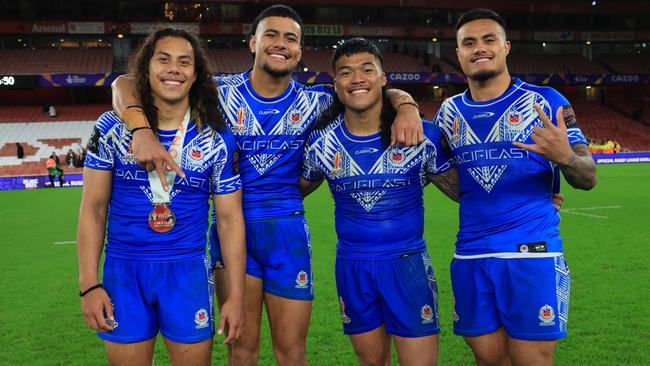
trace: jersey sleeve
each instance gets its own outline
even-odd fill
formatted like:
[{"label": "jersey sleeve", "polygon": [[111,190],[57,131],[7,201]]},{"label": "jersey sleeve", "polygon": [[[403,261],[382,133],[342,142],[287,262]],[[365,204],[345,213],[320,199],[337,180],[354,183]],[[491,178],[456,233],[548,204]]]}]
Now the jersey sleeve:
[{"label": "jersey sleeve", "polygon": [[211,192],[214,194],[229,194],[241,189],[242,185],[238,168],[238,161],[239,155],[234,137],[230,131],[227,129],[220,133],[214,132],[218,135],[215,139],[215,147],[219,151],[214,157],[214,162],[213,171],[211,177]]},{"label": "jersey sleeve", "polygon": [[109,138],[109,134],[115,125],[117,117],[111,113],[107,112],[100,116],[95,125],[91,136],[87,145],[87,154],[84,162],[84,166],[90,168],[98,170],[112,170],[114,166],[115,147],[111,144],[112,139]]},{"label": "jersey sleeve", "polygon": [[426,153],[425,170],[427,174],[434,175],[443,173],[449,170],[452,166],[452,160],[446,152],[442,145],[441,140],[443,136],[439,128],[432,121],[423,121],[424,127],[424,133],[429,145],[427,148]]},{"label": "jersey sleeve", "polygon": [[564,96],[554,89],[548,88],[549,92],[547,97],[552,108],[553,112],[552,120],[555,125],[558,124],[556,112],[562,106],[562,115],[567,128],[568,139],[571,146],[581,144],[588,144],[582,132],[579,127],[575,113],[569,101]]},{"label": "jersey sleeve", "polygon": [[319,167],[317,163],[316,154],[317,154],[316,147],[316,142],[314,141],[314,137],[316,133],[314,132],[310,137],[303,154],[302,169],[301,174],[304,179],[311,181],[316,181],[324,179],[324,175],[322,171]]}]

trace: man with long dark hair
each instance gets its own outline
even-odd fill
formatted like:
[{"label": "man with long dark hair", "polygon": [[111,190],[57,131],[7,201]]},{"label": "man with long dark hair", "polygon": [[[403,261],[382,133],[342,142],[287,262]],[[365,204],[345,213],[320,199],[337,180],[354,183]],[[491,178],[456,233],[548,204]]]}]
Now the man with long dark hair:
[{"label": "man with long dark hair", "polygon": [[469,90],[445,100],[435,119],[448,142],[458,174],[460,189],[460,227],[450,274],[455,300],[454,333],[463,336],[472,349],[478,365],[551,365],[557,340],[566,337],[570,281],[569,269],[563,256],[562,239],[559,234],[559,216],[549,199],[559,188],[561,171],[569,184],[575,188],[589,190],[596,184],[596,169],[570,103],[553,88],[531,85],[509,75],[506,60],[511,44],[507,41],[504,20],[492,10],[476,9],[461,15],[456,26],[457,56],[468,81]]},{"label": "man with long dark hair", "polygon": [[[215,103],[217,92],[202,48],[196,37],[181,29],[166,28],[155,32],[146,38],[136,57],[137,93],[152,130],[185,172],[184,178],[170,171],[163,178],[170,189],[165,191],[159,176],[141,169],[133,158],[131,146],[132,133],[113,112],[104,113],[98,120],[89,144],[84,171],[84,187],[78,229],[78,245],[80,294],[84,321],[104,339],[109,361],[113,365],[151,364],[157,332],[161,332],[173,365],[209,365],[214,334],[212,277],[205,249],[210,197],[214,202],[223,254],[229,265],[227,282],[230,290],[228,299],[221,308],[219,329],[229,329],[227,344],[239,338],[245,321],[244,296],[245,241],[241,197],[241,182],[233,162],[236,146],[231,132],[226,128]],[[106,241],[103,283],[98,282],[98,271],[105,235]]]},{"label": "man with long dark hair", "polygon": [[424,141],[413,147],[390,146],[390,130],[393,119],[385,95],[386,78],[383,69],[382,56],[376,45],[366,39],[357,38],[346,41],[338,47],[332,59],[337,100],[319,122],[315,131],[310,136],[304,153],[302,177],[300,183],[303,195],[309,194],[327,178],[335,203],[335,218],[337,237],[336,281],[344,333],[349,335],[361,365],[390,365],[391,334],[396,347],[401,365],[436,365],[438,354],[438,334],[440,330],[437,305],[438,289],[424,239],[424,186],[431,181],[452,199],[458,200],[456,173],[441,144],[442,133],[429,121],[424,122]]},{"label": "man with long dark hair", "polygon": [[[290,75],[301,59],[303,38],[302,20],[294,10],[284,5],[274,5],[261,12],[252,23],[248,45],[254,59],[253,68],[240,74],[217,78],[219,89],[219,106],[236,138],[241,155],[240,166],[244,188],[243,202],[247,237],[247,328],[242,339],[230,347],[230,362],[236,365],[255,365],[259,356],[260,326],[263,304],[266,304],[275,356],[280,365],[306,365],[306,339],[311,313],[313,290],[310,235],[298,186],[302,152],[305,140],[317,117],[333,101],[333,92],[330,87],[319,85],[309,87],[295,82]],[[411,97],[400,91],[389,91],[392,106],[398,111],[393,128],[392,138],[396,141],[412,145],[420,141],[422,128],[417,109]],[[134,134],[136,158],[150,169],[156,168],[162,173],[164,164],[170,169],[175,169],[167,154],[152,137],[148,130],[143,129]],[[140,103],[131,96],[128,76],[117,80],[114,91],[116,109],[122,109],[126,123],[132,128],[146,126],[146,120],[137,108],[123,109]],[[230,265],[220,256],[216,230],[211,232],[211,250],[219,299],[225,298],[228,290],[221,280]]]}]

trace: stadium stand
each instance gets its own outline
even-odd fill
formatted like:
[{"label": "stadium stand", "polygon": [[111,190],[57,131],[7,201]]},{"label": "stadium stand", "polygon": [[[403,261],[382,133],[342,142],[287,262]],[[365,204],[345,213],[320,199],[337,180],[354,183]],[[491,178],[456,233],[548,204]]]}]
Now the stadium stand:
[{"label": "stadium stand", "polygon": [[29,49],[6,49],[0,50],[0,74],[27,75],[31,74],[52,73],[107,73],[112,71],[113,63],[112,51],[109,49],[91,49],[72,48],[68,49],[39,49],[35,50]]},{"label": "stadium stand", "polygon": [[208,50],[208,56],[212,63],[214,70],[221,73],[238,73],[251,67],[252,63],[252,58],[250,52],[246,47],[241,49],[212,49]]},{"label": "stadium stand", "polygon": [[632,151],[650,151],[650,128],[639,123],[606,106],[596,102],[578,101],[574,101],[572,104],[579,119],[579,123],[582,130],[586,137],[599,140],[617,140],[625,150]]},{"label": "stadium stand", "polygon": [[624,73],[632,73],[636,74],[643,73],[650,73],[650,54],[606,54],[600,56],[600,62],[617,72]]},{"label": "stadium stand", "polygon": [[587,59],[579,55],[563,54],[533,54],[511,53],[508,57],[508,67],[510,72],[515,73],[545,73],[549,74],[560,73],[602,74],[608,71],[601,66],[591,62]]},{"label": "stadium stand", "polygon": [[[82,168],[68,168],[64,161],[65,155],[69,149],[78,152],[86,144],[92,132],[95,120],[103,112],[110,109],[110,105],[93,105],[65,106],[58,106],[59,114],[56,118],[50,118],[42,113],[41,107],[36,106],[0,107],[0,176],[8,176],[45,174],[44,162],[53,152],[58,155],[61,161],[61,165],[66,173],[80,172]],[[16,157],[16,142],[22,143],[26,156],[21,160]]]}]

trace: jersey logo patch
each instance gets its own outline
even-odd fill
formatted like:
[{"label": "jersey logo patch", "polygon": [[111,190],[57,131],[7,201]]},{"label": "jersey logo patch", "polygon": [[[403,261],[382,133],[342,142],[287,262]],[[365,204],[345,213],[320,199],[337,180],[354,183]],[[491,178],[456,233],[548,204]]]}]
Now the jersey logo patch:
[{"label": "jersey logo patch", "polygon": [[232,125],[231,129],[233,133],[243,133],[245,130],[246,113],[246,109],[242,106],[237,110],[236,115],[236,119],[237,117],[236,124]]},{"label": "jersey logo patch", "polygon": [[199,329],[204,328],[208,326],[209,318],[208,311],[202,308],[195,313],[195,318],[194,320],[196,324],[196,329]]},{"label": "jersey logo patch", "polygon": [[497,166],[492,166],[476,167],[468,168],[468,170],[471,175],[489,194],[493,188],[496,184],[507,167],[507,165],[495,165]]},{"label": "jersey logo patch", "polygon": [[348,324],[351,322],[351,318],[345,313],[345,305],[343,300],[342,297],[339,297],[340,309],[342,321],[344,324]]},{"label": "jersey logo patch", "polygon": [[295,288],[297,288],[302,289],[307,288],[308,280],[308,274],[304,271],[300,271],[297,275],[296,280],[296,284]]},{"label": "jersey logo patch", "polygon": [[555,314],[554,309],[550,305],[546,304],[539,309],[539,313],[538,317],[541,322],[538,324],[541,326],[551,326],[555,324],[554,320],[555,318]]},{"label": "jersey logo patch", "polygon": [[425,304],[421,309],[421,313],[422,323],[424,324],[428,323],[432,323],[434,315],[433,310],[428,304]]},{"label": "jersey logo patch", "polygon": [[376,203],[382,198],[386,191],[366,191],[368,192],[351,193],[351,196],[368,212],[370,212]]}]

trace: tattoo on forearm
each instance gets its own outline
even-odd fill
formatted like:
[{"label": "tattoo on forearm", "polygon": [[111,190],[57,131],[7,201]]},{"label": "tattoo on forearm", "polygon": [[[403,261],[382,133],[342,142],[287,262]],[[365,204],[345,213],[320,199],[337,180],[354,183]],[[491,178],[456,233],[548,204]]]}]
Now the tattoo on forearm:
[{"label": "tattoo on forearm", "polygon": [[560,166],[561,169],[567,181],[572,187],[580,189],[588,190],[594,187],[597,181],[595,164],[588,149],[588,146],[583,144],[576,145],[573,145],[572,148],[575,154],[571,159],[568,164]]},{"label": "tattoo on forearm", "polygon": [[434,184],[437,188],[451,199],[459,203],[459,187],[457,171],[453,168],[446,172],[435,175],[428,175],[428,180]]}]

